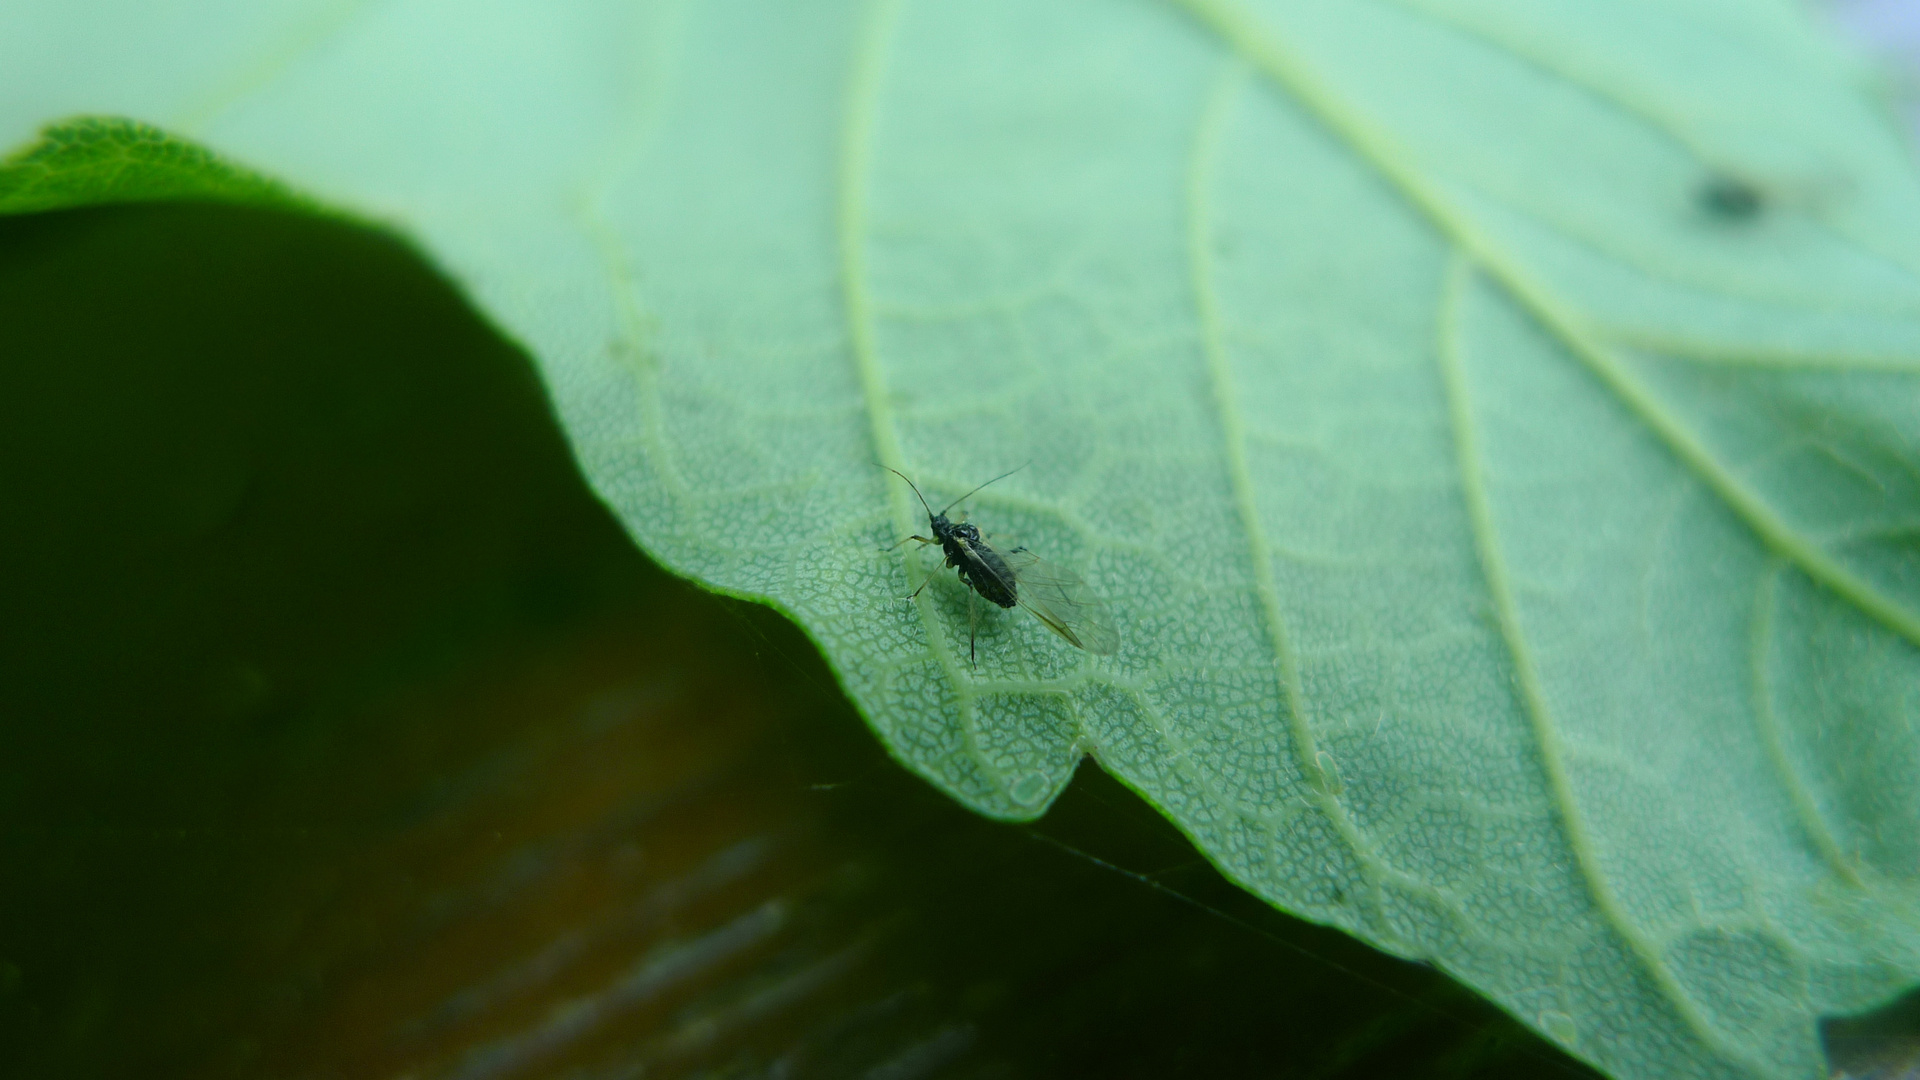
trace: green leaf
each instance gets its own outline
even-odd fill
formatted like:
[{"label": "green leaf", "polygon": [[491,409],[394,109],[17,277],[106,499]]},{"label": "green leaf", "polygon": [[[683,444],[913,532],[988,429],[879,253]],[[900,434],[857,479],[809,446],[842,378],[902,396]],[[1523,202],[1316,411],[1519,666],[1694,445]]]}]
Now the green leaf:
[{"label": "green leaf", "polygon": [[[1573,1052],[1620,1076],[1819,1076],[1818,1015],[1870,1006],[1920,977],[1920,185],[1908,157],[1791,3],[1428,0],[620,5],[497,3],[255,9],[52,6],[0,45],[1,137],[76,111],[138,115],[408,231],[538,358],[589,478],[650,553],[714,588],[771,601],[805,627],[895,756],[980,813],[1016,819],[1042,813],[1086,752],[1159,807],[1230,877],[1278,905],[1444,967]],[[1033,464],[970,500],[974,521],[1080,572],[1116,611],[1120,654],[1090,658],[1019,614],[987,617],[969,666],[967,593],[946,573],[904,604],[936,560],[892,541],[926,526],[918,504],[875,460],[915,476],[936,505],[1023,461]]]},{"label": "green leaf", "polygon": [[19,214],[116,203],[179,200],[208,200],[322,212],[318,204],[302,198],[283,185],[228,163],[198,146],[175,139],[150,126],[124,119],[85,119],[49,127],[37,143],[0,162],[0,213]]}]

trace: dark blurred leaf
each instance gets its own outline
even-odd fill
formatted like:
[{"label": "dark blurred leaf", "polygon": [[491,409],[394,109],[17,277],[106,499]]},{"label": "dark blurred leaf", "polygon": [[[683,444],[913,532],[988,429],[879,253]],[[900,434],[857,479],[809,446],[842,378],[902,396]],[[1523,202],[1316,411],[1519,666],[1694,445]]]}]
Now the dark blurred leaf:
[{"label": "dark blurred leaf", "polygon": [[1824,1039],[1836,1080],[1920,1080],[1920,993],[1908,995],[1884,1008],[1862,1016],[1829,1020],[1823,1027]]}]

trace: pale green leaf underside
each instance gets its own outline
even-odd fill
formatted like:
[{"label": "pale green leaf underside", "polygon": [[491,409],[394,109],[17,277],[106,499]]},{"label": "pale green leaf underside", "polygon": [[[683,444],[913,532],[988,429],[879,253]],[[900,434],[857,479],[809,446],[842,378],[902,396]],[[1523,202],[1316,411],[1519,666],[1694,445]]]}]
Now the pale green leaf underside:
[{"label": "pale green leaf underside", "polygon": [[[0,134],[22,142],[40,122],[78,112],[125,114],[166,126],[416,236],[540,361],[589,477],[648,551],[707,584],[776,602],[812,633],[879,734],[904,762],[983,814],[1037,815],[1088,752],[1164,810],[1228,874],[1276,904],[1442,965],[1574,1052],[1623,1077],[1819,1075],[1818,1014],[1867,1005],[1920,979],[1920,192],[1908,159],[1789,4],[1722,0],[1016,0],[641,4],[388,1],[376,4],[40,5],[0,38]],[[876,460],[901,468],[942,500],[1023,461],[1033,465],[973,500],[973,520],[1079,570],[1113,605],[1124,641],[1116,658],[1087,657],[1025,617],[988,619],[969,670],[965,595],[949,574],[903,604],[934,558],[879,550],[925,521]],[[1716,217],[1699,197],[1716,178],[1759,193],[1758,214]]]}]

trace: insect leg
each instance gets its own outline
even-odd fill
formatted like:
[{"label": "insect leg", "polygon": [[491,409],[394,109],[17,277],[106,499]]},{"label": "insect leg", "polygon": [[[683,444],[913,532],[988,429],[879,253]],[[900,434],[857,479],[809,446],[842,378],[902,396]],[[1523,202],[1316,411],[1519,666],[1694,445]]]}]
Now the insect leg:
[{"label": "insect leg", "polygon": [[[892,551],[910,541],[918,541],[923,547],[938,542],[918,535],[912,535],[881,551]],[[920,586],[905,599],[910,601],[916,598],[931,578],[932,574],[928,574],[923,580]]]},{"label": "insect leg", "polygon": [[969,622],[969,644],[970,666],[977,666],[975,648],[975,643],[977,624],[977,604],[978,596],[975,591],[969,589],[968,596]]}]

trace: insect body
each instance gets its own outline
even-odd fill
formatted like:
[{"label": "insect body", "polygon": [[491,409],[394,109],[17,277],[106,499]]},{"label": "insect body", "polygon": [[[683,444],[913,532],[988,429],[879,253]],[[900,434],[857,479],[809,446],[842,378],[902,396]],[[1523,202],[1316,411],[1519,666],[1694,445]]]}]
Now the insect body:
[{"label": "insect body", "polygon": [[[946,562],[973,593],[1002,608],[1023,607],[1072,645],[1096,654],[1110,655],[1118,650],[1118,636],[1106,605],[1074,574],[1043,561],[1023,546],[1002,553],[990,545],[972,523],[951,521],[946,510],[1009,473],[980,485],[936,514],[907,476],[888,468],[908,482],[928,512],[931,537],[913,535],[898,543],[939,544]],[[970,660],[974,657],[974,607],[969,596]],[[912,596],[925,587],[925,580]]]}]

